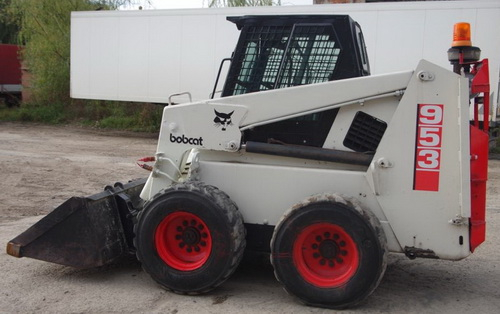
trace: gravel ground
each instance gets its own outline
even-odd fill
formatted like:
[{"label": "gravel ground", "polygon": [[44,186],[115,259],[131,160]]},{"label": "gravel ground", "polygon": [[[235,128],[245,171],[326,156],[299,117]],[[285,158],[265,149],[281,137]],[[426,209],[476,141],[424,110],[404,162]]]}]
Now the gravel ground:
[{"label": "gravel ground", "polygon": [[[213,292],[202,296],[180,296],[163,290],[141,270],[140,264],[132,258],[108,266],[85,270],[80,270],[25,258],[17,259],[0,252],[0,313],[31,313],[36,312],[59,313],[194,313],[259,313],[320,313],[333,311],[303,306],[288,295],[275,280],[270,264],[248,259],[241,265],[233,277]],[[148,174],[134,164],[136,159],[155,154],[156,135],[98,131],[73,127],[55,127],[6,123],[0,123],[0,190],[0,242],[5,244],[69,197],[94,194],[110,183],[141,177]],[[342,312],[397,313],[403,312],[418,313],[498,313],[500,306],[500,251],[498,245],[500,239],[500,160],[490,160],[487,209],[487,240],[471,257],[458,262],[418,259],[412,261],[401,255],[390,255],[388,269],[380,286],[368,300],[356,308]]]}]

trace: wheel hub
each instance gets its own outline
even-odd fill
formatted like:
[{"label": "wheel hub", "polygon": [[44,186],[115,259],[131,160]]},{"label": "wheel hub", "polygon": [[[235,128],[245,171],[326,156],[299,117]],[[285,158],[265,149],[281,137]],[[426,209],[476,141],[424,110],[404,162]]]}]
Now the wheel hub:
[{"label": "wheel hub", "polygon": [[185,219],[176,229],[179,233],[175,235],[175,240],[178,241],[179,247],[181,249],[185,249],[189,253],[194,251],[199,253],[202,247],[206,247],[207,243],[204,239],[208,237],[207,233],[203,231],[205,228],[203,224],[198,222],[194,219],[189,222]]},{"label": "wheel hub", "polygon": [[210,255],[212,247],[212,241],[210,233],[204,221],[197,216],[187,212],[175,212],[166,217],[159,225],[155,235],[155,242],[158,253],[164,262],[176,269],[184,271],[188,271],[196,269],[202,266],[206,261]]},{"label": "wheel hub", "polygon": [[349,254],[347,250],[343,249],[346,245],[345,241],[340,239],[340,237],[337,233],[331,234],[330,232],[326,232],[322,235],[316,236],[315,241],[312,245],[313,253],[312,252],[313,258],[318,259],[321,266],[326,265],[330,267],[334,267],[335,263],[342,264],[344,260],[341,258]]},{"label": "wheel hub", "polygon": [[200,235],[197,229],[196,229],[192,227],[187,227],[182,233],[181,238],[184,243],[188,245],[197,245],[200,239]]},{"label": "wheel hub", "polygon": [[332,240],[328,239],[320,243],[319,248],[320,255],[324,258],[328,259],[332,259],[336,256],[338,251],[338,247],[336,243]]},{"label": "wheel hub", "polygon": [[341,226],[329,223],[316,223],[305,228],[298,236],[294,244],[294,262],[296,263],[299,273],[309,282],[317,286],[328,287],[340,285],[348,281],[355,273],[359,263],[359,255],[357,247],[353,239]]}]

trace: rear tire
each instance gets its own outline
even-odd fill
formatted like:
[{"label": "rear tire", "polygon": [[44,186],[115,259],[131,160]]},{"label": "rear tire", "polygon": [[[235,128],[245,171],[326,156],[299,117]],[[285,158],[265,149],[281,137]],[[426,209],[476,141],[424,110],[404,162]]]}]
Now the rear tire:
[{"label": "rear tire", "polygon": [[242,258],[245,246],[245,231],[242,218],[235,205],[226,194],[214,187],[198,182],[189,182],[175,185],[159,193],[149,202],[145,206],[138,216],[138,221],[134,228],[136,236],[134,242],[137,252],[137,257],[141,261],[143,268],[156,281],[167,289],[180,294],[198,294],[208,292],[223,283],[235,270]]},{"label": "rear tire", "polygon": [[282,283],[287,291],[309,305],[329,308],[340,309],[356,305],[370,295],[378,285],[385,271],[387,250],[385,236],[378,220],[373,214],[338,197],[317,197],[294,207],[286,213],[276,227],[271,243],[271,259],[277,279]]}]

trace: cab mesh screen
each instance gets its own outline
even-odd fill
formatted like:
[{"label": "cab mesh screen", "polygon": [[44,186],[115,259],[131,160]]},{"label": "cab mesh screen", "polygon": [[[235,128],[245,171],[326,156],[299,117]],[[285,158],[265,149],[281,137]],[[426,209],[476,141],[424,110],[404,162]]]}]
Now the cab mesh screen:
[{"label": "cab mesh screen", "polygon": [[296,24],[292,26],[247,26],[245,41],[243,46],[244,52],[239,54],[235,61],[239,65],[240,69],[235,80],[233,95],[259,91],[328,81],[334,72],[341,49],[338,44],[331,24]]}]

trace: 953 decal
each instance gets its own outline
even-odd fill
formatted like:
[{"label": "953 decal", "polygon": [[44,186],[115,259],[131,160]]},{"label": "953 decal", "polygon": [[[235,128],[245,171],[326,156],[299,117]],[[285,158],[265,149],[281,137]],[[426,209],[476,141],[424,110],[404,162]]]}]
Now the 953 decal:
[{"label": "953 decal", "polygon": [[413,189],[423,191],[439,191],[439,184],[441,157],[442,136],[443,116],[444,105],[440,104],[418,104],[416,141],[415,154],[414,179]]}]

